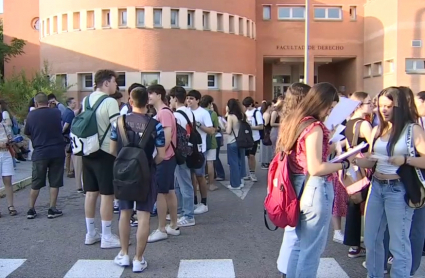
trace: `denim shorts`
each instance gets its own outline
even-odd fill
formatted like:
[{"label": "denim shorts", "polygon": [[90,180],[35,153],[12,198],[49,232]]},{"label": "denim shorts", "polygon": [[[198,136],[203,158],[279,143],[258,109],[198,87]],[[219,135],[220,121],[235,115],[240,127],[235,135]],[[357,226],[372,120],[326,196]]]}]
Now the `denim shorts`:
[{"label": "denim shorts", "polygon": [[197,169],[191,169],[191,173],[195,174],[197,178],[198,177],[202,177],[205,176],[205,169],[207,158],[207,151],[203,153],[205,159],[203,164],[201,168]]}]

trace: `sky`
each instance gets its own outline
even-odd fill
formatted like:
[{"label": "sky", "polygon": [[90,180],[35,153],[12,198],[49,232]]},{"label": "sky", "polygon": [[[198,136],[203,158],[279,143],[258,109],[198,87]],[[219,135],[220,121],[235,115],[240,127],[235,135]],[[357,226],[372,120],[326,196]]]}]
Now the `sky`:
[{"label": "sky", "polygon": [[3,13],[3,1],[5,0],[0,0],[0,13]]}]

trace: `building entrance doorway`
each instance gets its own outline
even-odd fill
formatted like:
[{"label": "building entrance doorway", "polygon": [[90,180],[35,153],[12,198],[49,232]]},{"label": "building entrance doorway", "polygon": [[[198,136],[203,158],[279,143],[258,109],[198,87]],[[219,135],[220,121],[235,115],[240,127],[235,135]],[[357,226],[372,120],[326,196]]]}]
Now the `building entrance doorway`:
[{"label": "building entrance doorway", "polygon": [[291,84],[284,84],[274,83],[273,86],[273,99],[277,98],[279,95],[283,95],[286,91],[290,85]]}]

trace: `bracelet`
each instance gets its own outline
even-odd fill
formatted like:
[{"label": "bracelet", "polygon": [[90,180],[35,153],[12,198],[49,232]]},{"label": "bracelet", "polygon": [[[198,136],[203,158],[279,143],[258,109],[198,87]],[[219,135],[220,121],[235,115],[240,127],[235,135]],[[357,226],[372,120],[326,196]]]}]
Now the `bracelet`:
[{"label": "bracelet", "polygon": [[342,164],[342,169],[345,170],[349,169],[350,167],[350,162],[348,160],[344,160],[340,163]]}]

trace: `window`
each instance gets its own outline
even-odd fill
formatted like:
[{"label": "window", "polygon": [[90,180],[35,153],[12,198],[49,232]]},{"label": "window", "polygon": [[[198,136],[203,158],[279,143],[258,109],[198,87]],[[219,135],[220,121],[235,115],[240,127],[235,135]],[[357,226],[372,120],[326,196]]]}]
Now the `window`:
[{"label": "window", "polygon": [[271,6],[263,6],[263,20],[270,20],[271,18]]},{"label": "window", "polygon": [[157,27],[161,27],[162,25],[162,10],[158,9],[154,9],[154,26]]},{"label": "window", "polygon": [[291,76],[289,75],[276,75],[271,79],[273,79],[273,83],[291,83]]},{"label": "window", "polygon": [[341,20],[342,18],[342,8],[340,7],[316,7],[314,10],[314,15],[315,19],[322,19]]},{"label": "window", "polygon": [[191,10],[189,11],[188,12],[188,27],[190,28],[194,28],[194,12],[195,11]]},{"label": "window", "polygon": [[371,64],[366,64],[368,65],[364,65],[363,74],[365,78],[373,76],[372,75],[372,68]]},{"label": "window", "polygon": [[173,27],[177,27],[179,26],[178,22],[179,24],[178,14],[179,16],[179,10],[171,10],[171,26]]},{"label": "window", "polygon": [[223,25],[223,14],[217,14],[217,31],[222,31],[224,30]]},{"label": "window", "polygon": [[57,16],[54,16],[53,19],[53,33],[58,33],[58,20]]},{"label": "window", "polygon": [[244,27],[243,22],[244,24],[243,18],[239,18],[239,35],[243,35],[244,29]]},{"label": "window", "polygon": [[210,13],[208,12],[203,12],[203,29],[206,30],[210,30]]},{"label": "window", "polygon": [[208,74],[208,88],[211,89],[217,89],[218,87],[218,82],[217,78],[218,79],[216,74]]},{"label": "window", "polygon": [[121,73],[117,73],[117,77],[116,82],[119,87],[125,87],[126,85],[126,76],[124,72],[119,72]]},{"label": "window", "polygon": [[356,6],[350,6],[350,20],[352,21],[356,21],[357,17],[357,15]]},{"label": "window", "polygon": [[80,30],[80,12],[74,12],[73,15],[73,30]]},{"label": "window", "polygon": [[57,74],[56,77],[56,84],[57,84],[63,87],[64,88],[68,87],[67,86],[67,75],[65,74]]},{"label": "window", "polygon": [[249,76],[249,91],[255,91],[254,84],[254,76],[250,75]]},{"label": "window", "polygon": [[405,64],[405,69],[406,73],[425,73],[425,59],[406,59]]},{"label": "window", "polygon": [[191,75],[188,73],[178,73],[176,76],[176,86],[180,86],[186,88],[190,88],[191,86]]},{"label": "window", "polygon": [[385,73],[390,73],[394,72],[395,68],[394,67],[394,60],[386,60],[385,63]]},{"label": "window", "polygon": [[416,47],[418,48],[422,47],[422,40],[412,40],[412,47]]},{"label": "window", "polygon": [[278,10],[278,19],[283,20],[289,20],[293,19],[297,20],[301,19],[305,19],[305,7],[279,7]]},{"label": "window", "polygon": [[103,28],[107,28],[111,26],[111,23],[110,10],[103,10],[102,13],[102,26]]},{"label": "window", "polygon": [[373,76],[378,76],[382,75],[382,64],[381,62],[377,62],[373,64],[372,72]]},{"label": "window", "polygon": [[234,16],[229,16],[229,33],[235,33],[235,20]]},{"label": "window", "polygon": [[47,18],[46,23],[46,35],[50,35],[51,34],[50,31],[51,33],[50,26],[50,18]]},{"label": "window", "polygon": [[136,12],[136,26],[139,27],[144,27],[145,25],[145,13],[144,9],[137,9]]},{"label": "window", "polygon": [[85,74],[81,74],[82,88],[83,89],[93,89],[93,77],[92,73],[87,73]]},{"label": "window", "polygon": [[242,76],[237,74],[236,74],[232,76],[232,86],[233,90],[239,90],[241,85],[241,80]]},{"label": "window", "polygon": [[40,29],[40,22],[39,18],[34,18],[32,21],[32,26],[34,30],[39,31]]},{"label": "window", "polygon": [[68,30],[68,14],[63,14],[62,17],[62,32],[67,32]]},{"label": "window", "polygon": [[120,21],[120,26],[127,26],[127,10],[121,10],[119,11]]},{"label": "window", "polygon": [[142,85],[147,86],[159,84],[160,73],[142,73]]},{"label": "window", "polygon": [[246,21],[247,30],[247,34],[245,34],[249,37],[251,37],[251,24],[249,20]]},{"label": "window", "polygon": [[95,27],[95,15],[94,11],[87,11],[87,26],[85,26],[89,29],[94,29]]}]

